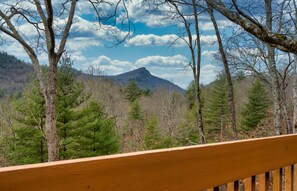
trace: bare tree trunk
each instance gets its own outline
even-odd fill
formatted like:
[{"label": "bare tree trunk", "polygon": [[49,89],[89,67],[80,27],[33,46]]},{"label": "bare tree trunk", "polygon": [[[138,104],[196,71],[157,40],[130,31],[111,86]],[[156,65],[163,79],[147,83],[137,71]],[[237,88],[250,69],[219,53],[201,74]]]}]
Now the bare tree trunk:
[{"label": "bare tree trunk", "polygon": [[[275,133],[276,135],[280,135],[282,134],[281,129],[281,93],[277,70],[275,59],[275,48],[274,48],[269,45],[267,45],[268,49],[268,54],[269,70],[272,80],[272,84],[274,112],[274,116],[275,122],[274,121]],[[266,10],[266,27],[270,30],[272,30],[272,11],[271,0],[265,0]]]},{"label": "bare tree trunk", "polygon": [[[292,133],[297,133],[297,55],[295,52],[294,56],[293,71],[293,104],[293,122]],[[293,1],[293,3],[295,10],[295,38],[297,41],[297,23],[296,25],[297,19],[297,5],[295,1]]]},{"label": "bare tree trunk", "polygon": [[213,9],[209,6],[208,11],[209,14],[214,27],[218,42],[219,48],[219,49],[223,63],[228,85],[228,100],[231,113],[230,118],[231,124],[235,139],[238,139],[238,135],[236,125],[236,114],[234,96],[234,91],[232,79],[230,71],[229,66],[225,52],[223,46],[222,41],[218,27],[218,26],[213,13]]},{"label": "bare tree trunk", "polygon": [[275,133],[276,135],[280,135],[282,134],[281,127],[281,114],[282,116],[281,109],[282,111],[281,104],[281,99],[280,86],[278,78],[277,70],[275,60],[275,50],[272,46],[271,48],[268,44],[268,56],[269,68],[272,80],[272,87],[273,97],[274,115],[274,120]]},{"label": "bare tree trunk", "polygon": [[294,66],[293,73],[293,133],[297,133],[297,54],[294,54],[294,64],[293,68]]},{"label": "bare tree trunk", "polygon": [[282,101],[282,111],[286,126],[286,133],[288,134],[292,134],[293,132],[293,128],[288,112],[286,104],[285,105],[284,101]]},{"label": "bare tree trunk", "polygon": [[45,90],[45,94],[46,100],[45,98],[46,104],[46,120],[45,127],[46,135],[48,150],[48,161],[54,161],[59,160],[59,141],[57,133],[56,122],[56,118],[57,118],[56,114],[57,90],[57,62],[54,60],[52,60],[50,66],[50,71],[48,87],[46,91]]},{"label": "bare tree trunk", "polygon": [[193,10],[195,21],[195,29],[196,37],[197,55],[197,60],[196,69],[194,77],[196,82],[196,90],[197,108],[197,114],[198,126],[200,138],[200,143],[205,145],[206,141],[204,134],[204,129],[202,113],[201,93],[200,84],[200,79],[201,61],[201,44],[200,39],[199,24],[198,20],[196,0],[192,0],[193,6]]},{"label": "bare tree trunk", "polygon": [[[200,82],[200,78],[201,56],[201,47],[199,30],[198,21],[197,9],[195,0],[192,0],[193,11],[196,37],[195,42],[196,43],[194,46],[193,43],[193,39],[191,29],[191,25],[185,16],[179,9],[178,4],[174,1],[168,1],[171,5],[175,7],[175,9],[182,20],[186,30],[188,39],[188,46],[190,50],[191,54],[191,61],[190,65],[192,69],[193,73],[194,81],[194,93],[196,101],[197,122],[199,134],[200,141],[201,145],[206,143],[206,139],[205,139],[203,122],[202,111],[201,95]],[[197,55],[197,61],[196,59],[195,50],[195,46],[196,45]]]}]

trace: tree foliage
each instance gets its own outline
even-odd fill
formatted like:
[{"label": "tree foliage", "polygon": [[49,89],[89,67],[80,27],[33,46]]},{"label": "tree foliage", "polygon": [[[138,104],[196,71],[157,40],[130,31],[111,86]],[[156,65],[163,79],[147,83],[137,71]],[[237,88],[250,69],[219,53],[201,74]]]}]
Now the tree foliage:
[{"label": "tree foliage", "polygon": [[78,72],[72,67],[73,64],[69,56],[67,54],[61,59],[60,66],[58,72],[58,78],[57,111],[57,126],[59,139],[60,159],[67,159],[72,157],[68,149],[69,140],[74,139],[71,136],[70,132],[73,127],[73,124],[75,109],[79,107],[87,98],[86,94],[83,92],[84,88],[83,84],[77,81]]},{"label": "tree foliage", "polygon": [[[57,123],[58,133],[59,139],[60,159],[68,159],[80,157],[92,156],[115,153],[119,151],[119,137],[116,132],[115,120],[108,118],[99,103],[93,102],[81,109],[81,104],[85,102],[88,97],[84,92],[84,85],[77,81],[77,72],[72,67],[72,63],[69,57],[64,57],[61,62],[58,73],[58,82]],[[45,136],[45,100],[40,91],[37,80],[34,80],[22,97],[13,101],[15,112],[15,121],[12,136],[7,136],[7,141],[10,147],[9,157],[13,164],[23,164],[43,162],[47,161],[47,146]]]},{"label": "tree foliage", "polygon": [[[125,90],[125,97],[130,103],[130,108],[129,115],[131,119],[138,120],[142,120],[143,118],[142,110],[140,105],[139,103],[139,99],[140,99],[142,95],[149,95],[149,93],[148,91],[144,91],[138,87],[137,82],[133,80],[128,85]],[[146,93],[148,94],[143,94]]]},{"label": "tree foliage", "polygon": [[12,150],[11,155],[12,161],[16,164],[23,164],[43,162],[47,161],[47,149],[46,142],[44,134],[45,122],[45,102],[40,92],[37,81],[33,80],[27,90],[21,98],[17,99],[12,103],[16,111],[14,119],[15,117],[16,122],[13,128],[13,137],[8,138]]},{"label": "tree foliage", "polygon": [[138,86],[136,81],[132,80],[133,81],[130,81],[126,88],[125,93],[126,91],[126,99],[130,102],[132,103],[139,99],[143,93],[143,92]]},{"label": "tree foliage", "polygon": [[241,112],[241,123],[244,131],[250,131],[256,128],[259,123],[267,116],[267,111],[271,103],[268,97],[266,88],[261,82],[259,79],[256,79],[253,85],[248,93],[248,99],[246,103],[244,105]]},{"label": "tree foliage", "polygon": [[207,107],[204,108],[205,120],[207,125],[206,129],[210,137],[215,137],[214,134],[218,135],[223,133],[226,129],[227,125],[229,125],[230,121],[230,120],[229,116],[230,112],[228,104],[228,89],[225,77],[224,75],[219,75],[217,80],[216,81],[212,83],[212,87],[209,91],[209,93],[207,96]]},{"label": "tree foliage", "polygon": [[74,154],[75,158],[80,157],[86,157],[111,154],[119,152],[120,148],[120,140],[116,130],[116,126],[115,119],[107,117],[105,112],[104,112],[103,108],[98,102],[92,101],[89,105],[78,113],[76,117],[76,123],[75,121],[76,128],[74,129],[75,135],[74,141],[73,145],[75,152]]}]

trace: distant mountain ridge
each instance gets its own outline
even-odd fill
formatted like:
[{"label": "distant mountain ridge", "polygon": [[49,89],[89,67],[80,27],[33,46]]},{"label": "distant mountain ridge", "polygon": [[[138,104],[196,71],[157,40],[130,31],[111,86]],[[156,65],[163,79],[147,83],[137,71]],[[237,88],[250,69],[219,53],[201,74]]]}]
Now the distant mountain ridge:
[{"label": "distant mountain ridge", "polygon": [[5,95],[16,94],[22,93],[24,89],[30,80],[34,72],[33,67],[31,64],[25,62],[18,59],[14,56],[8,54],[4,52],[0,52],[0,89]]},{"label": "distant mountain ridge", "polygon": [[112,80],[118,84],[124,86],[128,85],[129,82],[135,80],[138,85],[141,89],[148,89],[152,91],[163,88],[169,91],[180,92],[178,93],[183,93],[186,91],[185,90],[171,82],[167,80],[158,77],[151,74],[145,67],[141,67],[141,68],[121,74],[113,76],[108,76],[106,77]]},{"label": "distant mountain ridge", "polygon": [[[20,60],[14,56],[8,54],[4,52],[0,52],[0,99],[3,95],[7,96],[12,94],[16,95],[17,94],[21,94],[24,90],[34,74],[34,70],[32,64],[26,63]],[[162,88],[170,91],[182,93],[186,91],[173,83],[169,81],[153,75],[144,67],[131,71],[122,74],[111,76],[104,76],[104,78],[110,79],[115,83],[122,86],[126,86],[130,81],[134,80],[138,85],[141,89],[155,91]],[[88,74],[84,74],[84,76],[88,77]]]}]

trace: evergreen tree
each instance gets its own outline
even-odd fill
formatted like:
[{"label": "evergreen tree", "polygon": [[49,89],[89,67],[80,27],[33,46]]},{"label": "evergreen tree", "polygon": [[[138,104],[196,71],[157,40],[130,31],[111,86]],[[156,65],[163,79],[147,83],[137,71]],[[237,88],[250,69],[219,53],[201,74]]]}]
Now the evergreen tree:
[{"label": "evergreen tree", "polygon": [[78,157],[88,157],[102,155],[106,155],[116,153],[120,150],[119,137],[116,130],[116,124],[114,119],[108,118],[104,111],[102,106],[97,102],[92,101],[87,107],[80,111],[76,117],[77,119],[75,133],[75,142],[73,150],[75,150],[75,153],[73,153],[73,156]]},{"label": "evergreen tree", "polygon": [[138,86],[136,82],[137,81],[131,80],[126,89],[126,96],[125,96],[128,101],[132,103],[139,99],[141,96],[143,92],[142,91]]},{"label": "evergreen tree", "polygon": [[[139,88],[135,80],[132,81],[131,80],[127,87],[125,91],[126,93],[125,97],[130,103],[130,108],[129,115],[131,119],[138,120],[143,120],[143,117],[141,108],[139,104],[139,100],[142,95],[143,95],[143,91]],[[149,95],[149,92],[147,92],[147,95]]]},{"label": "evergreen tree", "polygon": [[130,118],[137,120],[142,120],[143,118],[143,116],[141,108],[139,104],[139,101],[137,100],[133,102],[132,101],[130,108],[129,114]]},{"label": "evergreen tree", "polygon": [[[45,101],[40,91],[37,80],[34,79],[27,90],[22,97],[14,101],[14,107],[16,111],[16,116],[15,118],[17,122],[14,129],[14,136],[9,139],[11,143],[12,152],[11,159],[17,164],[21,164],[43,162],[47,160],[47,147],[44,135],[45,115]],[[67,159],[72,158],[72,154],[74,151],[68,149],[69,145],[73,144],[74,140],[73,135],[74,111],[82,102],[86,100],[86,97],[83,93],[83,84],[76,81],[77,73],[72,67],[72,63],[69,57],[67,55],[62,58],[58,72],[58,80],[57,123],[58,132],[60,143],[60,159]]]},{"label": "evergreen tree", "polygon": [[57,127],[60,143],[60,159],[68,159],[72,157],[71,154],[73,151],[68,150],[68,145],[72,143],[73,139],[71,133],[73,126],[74,109],[86,100],[86,96],[83,92],[84,87],[82,83],[77,82],[76,78],[78,74],[76,70],[72,66],[73,64],[69,56],[67,55],[63,56],[60,62],[60,66],[58,72],[58,84],[57,107]]},{"label": "evergreen tree", "polygon": [[156,117],[149,119],[147,123],[145,136],[144,139],[145,146],[144,144],[145,149],[149,150],[152,149],[158,149],[163,147],[162,143],[162,138],[159,131],[158,126],[158,122],[156,118]]},{"label": "evergreen tree", "polygon": [[219,134],[221,134],[221,139],[224,133],[226,133],[226,129],[224,128],[228,125],[229,121],[229,114],[228,97],[227,86],[226,81],[224,75],[219,75],[217,81],[213,82],[212,87],[209,91],[210,91],[208,95],[207,102],[207,107],[204,108],[205,117],[205,121],[207,126],[206,130],[211,138],[215,137]]},{"label": "evergreen tree", "polygon": [[189,110],[190,109],[194,108],[196,104],[195,103],[195,99],[196,101],[195,97],[194,82],[192,81],[188,86],[186,92],[186,97],[188,105]]},{"label": "evergreen tree", "polygon": [[268,98],[267,91],[265,87],[261,82],[259,79],[256,79],[253,85],[248,93],[248,99],[246,103],[244,105],[241,112],[241,122],[243,129],[243,130],[248,131],[252,130],[257,127],[258,124],[266,117],[267,113],[267,109],[268,109],[270,105],[270,101]]},{"label": "evergreen tree", "polygon": [[3,98],[5,94],[4,90],[2,90],[4,89],[0,87],[0,98]]},{"label": "evergreen tree", "polygon": [[197,111],[195,107],[194,107],[191,109],[186,113],[184,121],[182,121],[180,126],[179,128],[179,132],[180,136],[179,136],[177,141],[177,145],[182,146],[194,145],[199,143],[200,142],[199,138],[199,134],[197,126]]},{"label": "evergreen tree", "polygon": [[14,136],[8,139],[10,143],[11,149],[11,160],[16,164],[23,164],[44,162],[47,161],[47,150],[46,141],[44,136],[45,114],[45,102],[40,92],[37,80],[34,80],[27,89],[23,96],[13,102],[14,107],[16,110],[15,117],[16,123],[13,128]]}]

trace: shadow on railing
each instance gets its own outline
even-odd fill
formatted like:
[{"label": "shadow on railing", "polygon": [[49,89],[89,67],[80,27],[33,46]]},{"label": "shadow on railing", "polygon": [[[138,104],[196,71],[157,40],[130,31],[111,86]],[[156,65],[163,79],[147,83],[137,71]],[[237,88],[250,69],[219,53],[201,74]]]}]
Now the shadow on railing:
[{"label": "shadow on railing", "polygon": [[[90,158],[11,167],[0,168],[0,191],[18,191],[22,190],[39,191],[72,191],[76,190],[117,191],[154,191],[159,190],[196,191],[212,188],[207,190],[219,190],[219,185],[228,185],[226,186],[220,186],[221,190],[258,190],[262,191],[271,189],[275,191],[282,190],[284,185],[285,191],[296,189],[296,176],[294,172],[294,164],[297,163],[297,135],[281,136],[204,145],[157,150]],[[285,174],[283,182],[283,174]]]}]

